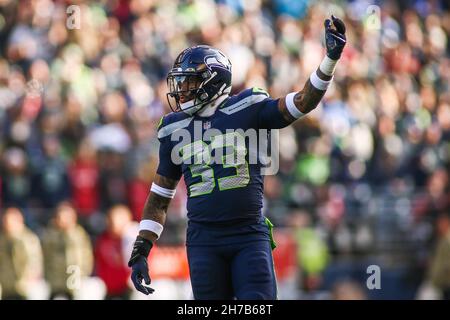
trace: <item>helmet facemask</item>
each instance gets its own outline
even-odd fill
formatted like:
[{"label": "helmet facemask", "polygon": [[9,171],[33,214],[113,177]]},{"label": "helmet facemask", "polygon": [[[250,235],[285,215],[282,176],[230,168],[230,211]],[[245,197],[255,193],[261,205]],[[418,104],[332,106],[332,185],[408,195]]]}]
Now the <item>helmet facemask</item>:
[{"label": "helmet facemask", "polygon": [[[202,88],[203,84],[210,79],[210,71],[205,71],[200,73],[178,72],[172,72],[168,74],[167,81],[169,92],[167,95],[169,105],[173,112],[182,111],[190,115],[192,115],[201,109],[208,102],[208,95]],[[173,105],[173,100],[175,100],[175,108]]]},{"label": "helmet facemask", "polygon": [[231,63],[225,55],[218,50],[205,45],[199,45],[184,50],[176,59],[174,65],[167,78],[168,90],[167,97],[169,105],[173,112],[182,111],[191,116],[220,97],[231,92]]}]

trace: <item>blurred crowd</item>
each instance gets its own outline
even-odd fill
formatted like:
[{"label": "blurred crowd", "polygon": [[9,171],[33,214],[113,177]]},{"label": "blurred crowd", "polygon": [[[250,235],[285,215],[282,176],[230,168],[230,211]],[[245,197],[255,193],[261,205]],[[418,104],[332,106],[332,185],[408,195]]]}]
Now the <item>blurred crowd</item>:
[{"label": "blurred crowd", "polygon": [[[158,160],[158,142],[154,131],[159,118],[170,111],[166,98],[166,74],[179,52],[195,43],[216,46],[228,55],[233,65],[233,94],[251,86],[265,88],[274,99],[300,89],[324,57],[323,20],[332,13],[346,21],[348,42],[331,86],[318,108],[305,118],[280,132],[280,169],[277,175],[265,177],[264,213],[275,223],[279,246],[274,252],[280,275],[280,298],[330,298],[337,299],[450,297],[450,197],[449,178],[450,146],[450,5],[445,0],[351,1],[269,0],[106,0],[98,1],[0,0],[0,202],[2,223],[0,237],[0,281],[3,298],[28,298],[30,280],[45,279],[50,297],[73,298],[78,279],[91,276],[106,298],[130,298],[129,268],[125,265]],[[184,182],[169,209],[167,225],[157,246],[170,248],[183,245],[186,220]],[[366,290],[367,265],[381,265],[383,293]]]}]

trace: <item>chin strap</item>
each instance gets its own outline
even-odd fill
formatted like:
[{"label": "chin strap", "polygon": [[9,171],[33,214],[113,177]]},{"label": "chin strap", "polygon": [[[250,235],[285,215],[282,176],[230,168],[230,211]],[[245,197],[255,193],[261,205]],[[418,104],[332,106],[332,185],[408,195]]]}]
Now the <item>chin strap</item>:
[{"label": "chin strap", "polygon": [[214,114],[217,109],[225,99],[229,97],[229,95],[228,93],[224,93],[224,94],[220,96],[213,101],[205,105],[197,114],[202,117],[208,117]]},{"label": "chin strap", "polygon": [[191,101],[188,101],[184,103],[180,103],[180,108],[181,106],[182,111],[186,112],[191,108],[194,106],[194,100],[189,100]]},{"label": "chin strap", "polygon": [[181,110],[191,116],[196,113],[201,116],[209,116],[203,114],[208,114],[212,115],[220,104],[228,97],[231,91],[231,86],[226,87],[226,84],[223,84],[221,88],[217,94],[212,97],[211,101],[204,104],[199,103],[198,106],[196,103],[197,99],[191,100],[184,103],[180,103]]}]

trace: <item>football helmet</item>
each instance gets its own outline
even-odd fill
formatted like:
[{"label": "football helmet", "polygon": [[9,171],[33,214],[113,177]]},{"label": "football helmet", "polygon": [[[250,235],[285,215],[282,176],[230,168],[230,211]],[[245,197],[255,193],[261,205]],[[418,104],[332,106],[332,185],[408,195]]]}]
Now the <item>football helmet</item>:
[{"label": "football helmet", "polygon": [[223,95],[231,93],[231,82],[232,76],[231,63],[227,57],[221,51],[206,45],[198,45],[186,49],[179,54],[174,63],[173,67],[168,74],[167,79],[167,83],[169,90],[167,97],[170,108],[175,112],[182,111],[190,115],[193,115],[207,105]]}]

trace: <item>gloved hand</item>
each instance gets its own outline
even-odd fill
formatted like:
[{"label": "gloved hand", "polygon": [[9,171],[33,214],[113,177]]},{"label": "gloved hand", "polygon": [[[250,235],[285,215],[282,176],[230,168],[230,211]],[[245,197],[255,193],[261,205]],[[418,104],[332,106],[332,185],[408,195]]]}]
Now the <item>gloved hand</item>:
[{"label": "gloved hand", "polygon": [[[128,266],[132,268],[131,278],[134,285],[137,290],[147,295],[153,293],[155,290],[152,288],[148,287],[152,281],[150,280],[148,267],[147,258],[151,249],[153,245],[152,242],[138,235],[134,244],[132,253],[129,261]],[[143,279],[147,287],[142,284]]]},{"label": "gloved hand", "polygon": [[[328,57],[333,60],[338,60],[342,53],[344,47],[346,43],[346,37],[345,35],[346,29],[345,25],[342,20],[341,20],[333,15],[331,17],[332,20],[328,19],[325,20],[325,38],[327,53]],[[333,30],[332,26],[336,27]]]}]

